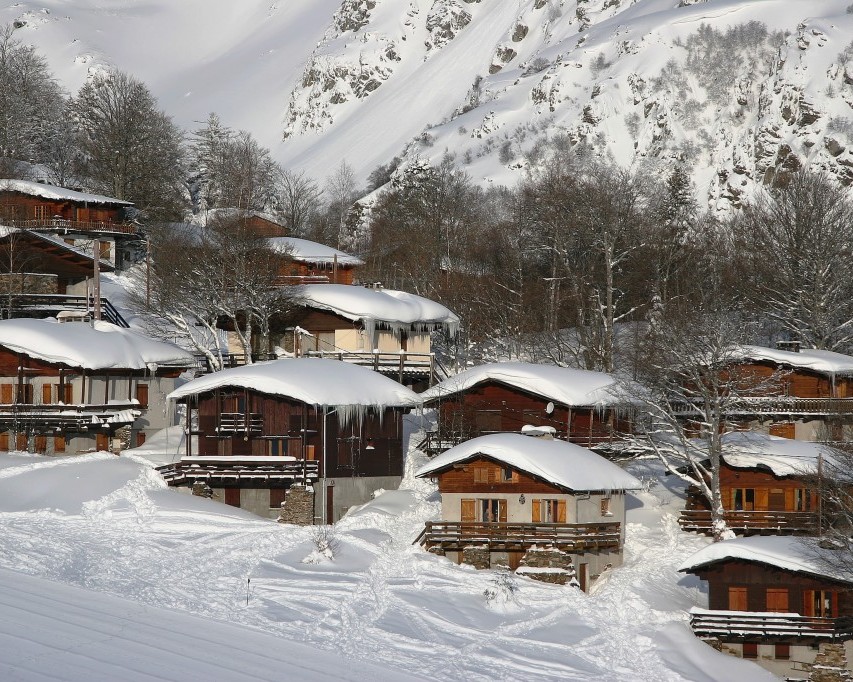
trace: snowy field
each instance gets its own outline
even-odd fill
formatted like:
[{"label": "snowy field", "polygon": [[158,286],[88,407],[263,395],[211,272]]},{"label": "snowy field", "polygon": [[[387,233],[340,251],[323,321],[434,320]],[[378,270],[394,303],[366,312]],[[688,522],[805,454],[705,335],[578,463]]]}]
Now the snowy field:
[{"label": "snowy field", "polygon": [[494,586],[495,573],[456,566],[411,544],[427,519],[437,517],[440,502],[430,483],[405,479],[406,490],[387,492],[338,523],[335,560],[318,560],[310,528],[283,526],[218,503],[169,490],[145,460],[102,453],[61,459],[11,453],[0,455],[0,679],[5,680],[321,680],[477,680],[756,681],[776,679],[753,664],[719,654],[694,638],[686,624],[688,608],[707,603],[696,579],[676,572],[676,567],[709,540],[680,532],[675,519],[681,503],[675,481],[661,480],[656,469],[640,463],[631,472],[656,482],[630,500],[625,563],[588,594],[517,578],[515,596],[487,603],[483,591]]}]

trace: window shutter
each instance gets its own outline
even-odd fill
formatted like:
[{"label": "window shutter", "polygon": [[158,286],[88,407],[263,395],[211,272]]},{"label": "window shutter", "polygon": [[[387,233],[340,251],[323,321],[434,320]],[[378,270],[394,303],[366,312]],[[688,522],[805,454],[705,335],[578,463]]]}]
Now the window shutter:
[{"label": "window shutter", "polygon": [[461,519],[463,523],[473,523],[475,520],[475,500],[471,499],[463,499],[461,502]]},{"label": "window shutter", "polygon": [[560,499],[557,504],[557,523],[566,523],[566,501]]},{"label": "window shutter", "polygon": [[52,392],[50,384],[44,384],[42,387],[42,404],[47,405],[52,404]]},{"label": "window shutter", "polygon": [[507,504],[506,500],[498,500],[499,510],[499,523],[507,523]]},{"label": "window shutter", "polygon": [[13,401],[12,394],[13,396],[13,388],[11,384],[3,384],[0,388],[0,400],[4,404],[11,404]]},{"label": "window shutter", "polygon": [[535,498],[532,502],[532,523],[541,523],[541,500]]}]

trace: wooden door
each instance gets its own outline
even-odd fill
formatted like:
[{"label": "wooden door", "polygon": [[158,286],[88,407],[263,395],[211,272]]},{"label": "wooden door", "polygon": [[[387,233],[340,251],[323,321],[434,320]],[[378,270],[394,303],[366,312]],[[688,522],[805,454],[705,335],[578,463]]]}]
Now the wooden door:
[{"label": "wooden door", "polygon": [[146,440],[146,436],[145,432],[141,431],[136,433],[136,447],[140,447],[144,444]]},{"label": "wooden door", "polygon": [[326,493],[326,523],[330,524],[334,522],[334,486],[326,485],[325,489]]},{"label": "wooden door", "polygon": [[730,586],[728,589],[728,610],[735,611],[747,611],[747,587],[736,587]]},{"label": "wooden door", "polygon": [[583,592],[588,592],[588,564],[584,563],[580,563],[578,567],[578,580],[580,587]]},{"label": "wooden door", "polygon": [[54,436],[53,441],[53,449],[55,454],[60,454],[66,452],[66,444],[64,436]]},{"label": "wooden door", "polygon": [[40,454],[46,454],[47,450],[47,437],[44,435],[36,435],[34,439],[34,452]]},{"label": "wooden door", "polygon": [[139,383],[136,387],[136,399],[141,407],[147,408],[149,400],[149,388],[147,384]]},{"label": "wooden door", "polygon": [[508,567],[510,571],[515,571],[520,565],[524,552],[516,551],[509,551],[508,554]]},{"label": "wooden door", "polygon": [[224,488],[224,502],[231,506],[240,507],[240,488]]},{"label": "wooden door", "polygon": [[795,424],[792,422],[779,422],[770,425],[769,430],[769,435],[791,439],[795,439]]},{"label": "wooden door", "polygon": [[101,433],[96,433],[96,449],[99,451],[109,451],[109,439],[107,434]]},{"label": "wooden door", "polygon": [[785,613],[789,612],[789,597],[787,588],[766,588],[766,611],[770,612]]},{"label": "wooden door", "polygon": [[767,507],[768,511],[786,511],[785,496],[785,491],[782,489],[770,489],[768,495],[768,505]]},{"label": "wooden door", "polygon": [[9,432],[4,432],[0,434],[0,451],[5,452],[9,450]]},{"label": "wooden door", "polygon": [[20,451],[28,451],[28,438],[26,434],[22,433],[18,433],[16,436],[16,449]]}]

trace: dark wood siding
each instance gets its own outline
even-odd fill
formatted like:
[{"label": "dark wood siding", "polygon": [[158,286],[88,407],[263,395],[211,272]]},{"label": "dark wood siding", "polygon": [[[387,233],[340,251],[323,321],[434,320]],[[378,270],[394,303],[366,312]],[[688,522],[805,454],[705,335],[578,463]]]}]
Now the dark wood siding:
[{"label": "dark wood siding", "polygon": [[505,482],[501,480],[504,467],[483,457],[472,460],[439,473],[439,492],[444,493],[474,493],[478,494],[493,493],[522,493],[562,494],[566,492],[554,485],[534,478],[523,472],[513,471],[513,480]]}]

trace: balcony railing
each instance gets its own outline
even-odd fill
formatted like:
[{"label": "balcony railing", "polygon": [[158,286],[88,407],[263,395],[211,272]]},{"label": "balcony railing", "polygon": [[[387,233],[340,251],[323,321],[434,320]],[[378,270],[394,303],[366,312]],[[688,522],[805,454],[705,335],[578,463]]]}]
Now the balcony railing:
[{"label": "balcony railing", "polygon": [[55,231],[63,233],[72,232],[93,232],[115,234],[126,234],[135,235],[139,231],[136,225],[125,223],[115,223],[108,221],[88,221],[68,220],[60,218],[45,218],[43,219],[15,220],[4,220],[3,224],[12,227],[34,231]]},{"label": "balcony railing", "polygon": [[319,467],[317,461],[292,459],[283,462],[280,458],[266,457],[243,458],[235,456],[211,458],[197,457],[187,457],[178,462],[159,467],[158,470],[169,485],[191,485],[196,482],[229,481],[254,481],[283,480],[313,482],[319,478]]},{"label": "balcony railing", "polygon": [[[771,396],[767,397],[742,397],[726,407],[726,415],[760,415],[810,416],[853,415],[853,398],[802,398],[790,396]],[[688,403],[675,406],[675,413],[681,416],[688,417],[693,416],[699,413],[697,408]]]},{"label": "balcony railing", "polygon": [[438,547],[448,550],[460,550],[470,544],[486,544],[493,550],[526,549],[533,545],[553,545],[567,551],[581,551],[620,547],[621,542],[621,528],[619,523],[562,524],[556,523],[484,523],[439,521],[441,522],[426,522],[425,529],[417,541],[429,547]]},{"label": "balcony railing", "polygon": [[244,433],[249,434],[261,434],[263,431],[263,415],[260,413],[222,413],[220,416],[220,422],[217,431],[220,434]]},{"label": "balcony railing", "polygon": [[[816,534],[818,528],[818,514],[814,512],[784,511],[727,511],[724,516],[728,527],[737,533],[745,535],[769,534],[782,535]],[[707,510],[688,510],[681,511],[679,523],[683,530],[708,534],[712,533],[711,511]]]},{"label": "balcony railing", "polygon": [[[11,298],[12,311],[9,310],[9,296],[0,296],[0,313],[4,317],[16,317],[16,311],[44,312],[76,311],[92,315],[95,306],[93,297],[82,295],[52,294],[38,294],[25,293],[21,294],[14,294]],[[128,328],[129,325],[119,312],[106,297],[100,297],[102,319],[120,327]]]},{"label": "balcony railing", "polygon": [[853,618],[849,617],[834,618],[804,616],[794,613],[756,613],[733,611],[721,611],[692,608],[690,625],[696,635],[702,637],[715,637],[738,641],[797,640],[846,640],[853,639]]},{"label": "balcony railing", "polygon": [[[571,432],[567,440],[571,443],[595,450],[628,453],[631,449],[633,441],[624,434],[613,432],[591,432],[582,430],[577,432]],[[496,431],[477,430],[466,436],[458,435],[444,435],[435,431],[427,432],[425,437],[417,447],[431,457],[439,454],[476,436],[495,434],[502,432]],[[556,434],[555,438],[566,439],[564,432]]]},{"label": "balcony railing", "polygon": [[120,426],[132,423],[141,412],[139,403],[127,401],[119,403],[74,405],[54,404],[37,404],[17,403],[0,405],[0,431],[15,430],[33,430],[39,432],[68,429],[80,430],[95,429],[106,425]]}]

